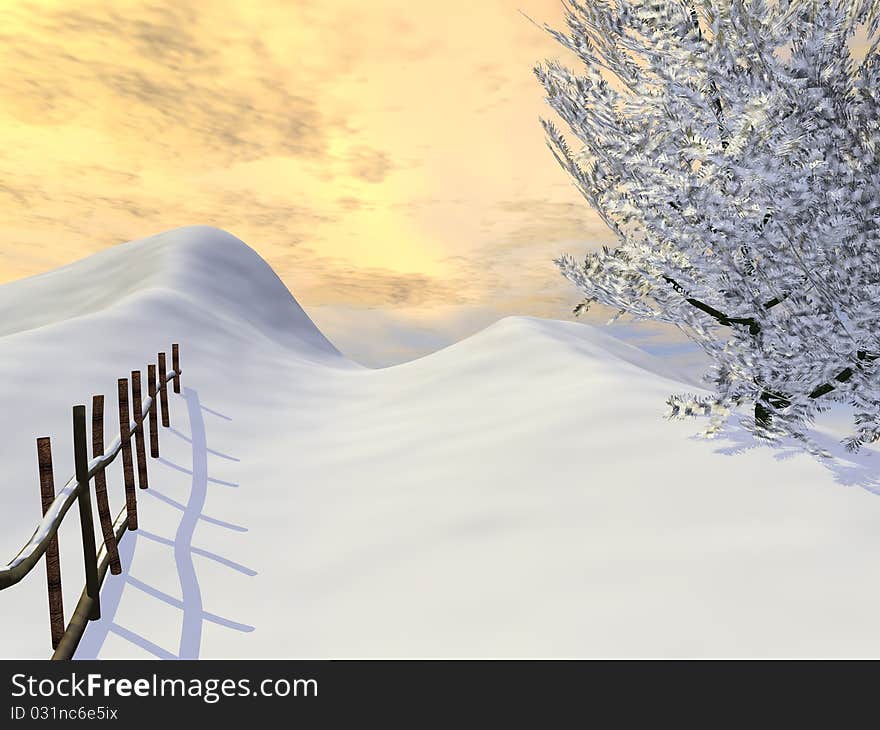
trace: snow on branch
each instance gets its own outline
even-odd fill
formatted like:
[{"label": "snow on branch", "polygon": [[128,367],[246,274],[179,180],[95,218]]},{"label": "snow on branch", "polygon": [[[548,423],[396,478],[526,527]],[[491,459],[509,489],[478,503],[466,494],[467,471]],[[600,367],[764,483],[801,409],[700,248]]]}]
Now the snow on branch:
[{"label": "snow on branch", "polygon": [[[577,150],[551,121],[542,121],[552,153],[615,236],[615,245],[588,252],[581,262],[566,253],[555,260],[560,272],[585,294],[578,313],[595,301],[636,318],[670,322],[683,330],[709,354],[714,365],[704,381],[715,389],[711,397],[672,396],[668,402],[673,416],[711,415],[716,430],[742,402],[755,404],[751,428],[764,437],[794,436],[811,453],[820,453],[804,436],[804,428],[833,401],[854,406],[854,432],[845,443],[850,449],[880,439],[880,394],[874,362],[880,355],[880,156],[880,58],[880,0],[568,0],[565,5],[568,34],[545,28],[584,65],[577,73],[551,61],[534,69],[549,104],[581,147]],[[862,63],[853,62],[847,43],[858,31],[868,33],[868,51]]]}]

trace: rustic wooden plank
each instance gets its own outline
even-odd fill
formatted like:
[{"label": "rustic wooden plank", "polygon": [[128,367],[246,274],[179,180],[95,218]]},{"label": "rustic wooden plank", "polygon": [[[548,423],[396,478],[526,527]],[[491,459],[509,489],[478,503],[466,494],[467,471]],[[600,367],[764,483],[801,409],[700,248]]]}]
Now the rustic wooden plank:
[{"label": "rustic wooden plank", "polygon": [[[57,535],[54,535],[45,553],[51,638],[53,649],[57,649],[65,630],[60,563]],[[42,508],[44,518],[55,498],[54,477],[50,437],[37,438],[37,446]]]},{"label": "rustic wooden plank", "polygon": [[134,471],[131,444],[130,421],[128,391],[128,380],[121,377],[118,381],[118,393],[119,421],[126,500],[128,528],[133,531],[138,530],[137,505],[134,478]]},{"label": "rustic wooden plank", "polygon": [[158,458],[160,454],[159,449],[157,411],[158,413],[156,375],[156,364],[148,364],[148,394],[152,399],[152,403],[149,412],[150,444],[151,454],[151,458]]},{"label": "rustic wooden plank", "polygon": [[158,385],[160,396],[161,405],[162,427],[170,427],[170,422],[167,390],[166,353],[158,353],[159,379]]},{"label": "rustic wooden plank", "polygon": [[78,487],[78,502],[83,548],[83,553],[86,582],[86,592],[93,602],[89,619],[94,620],[100,619],[100,601],[99,597],[100,585],[98,578],[96,546],[90,489],[88,449],[86,431],[86,405],[73,406],[73,423],[75,470]]},{"label": "rustic wooden plank", "polygon": [[[176,373],[180,373],[179,344],[172,344],[172,368]],[[174,392],[178,394],[181,393],[180,376],[179,374],[175,377],[173,386]]]},{"label": "rustic wooden plank", "polygon": [[[122,569],[111,515],[107,490],[105,468],[95,473],[95,491],[101,529],[108,556],[111,573],[117,575],[121,573]],[[92,411],[92,458],[104,455],[104,395],[94,395]]]},{"label": "rustic wooden plank", "polygon": [[144,426],[142,416],[141,371],[131,371],[133,409],[135,421],[140,425],[135,434],[135,441],[138,471],[138,481],[140,489],[148,489],[148,484],[147,463],[146,459],[145,446]]}]

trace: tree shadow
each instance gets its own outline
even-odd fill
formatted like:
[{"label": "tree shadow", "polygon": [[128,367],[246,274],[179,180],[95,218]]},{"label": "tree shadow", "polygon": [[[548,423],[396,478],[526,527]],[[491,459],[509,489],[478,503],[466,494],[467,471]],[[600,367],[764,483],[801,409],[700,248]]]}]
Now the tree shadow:
[{"label": "tree shadow", "polygon": [[[880,495],[880,459],[870,447],[864,447],[855,453],[849,451],[834,436],[817,429],[811,429],[806,432],[814,443],[830,454],[830,458],[812,457],[831,473],[835,483],[849,487],[859,487],[874,494]],[[741,454],[758,448],[768,448],[774,451],[773,458],[779,461],[787,460],[804,453],[802,445],[796,440],[790,437],[774,441],[757,438],[737,421],[735,425],[731,419],[714,439],[730,442],[715,449],[716,453],[732,456]]]}]

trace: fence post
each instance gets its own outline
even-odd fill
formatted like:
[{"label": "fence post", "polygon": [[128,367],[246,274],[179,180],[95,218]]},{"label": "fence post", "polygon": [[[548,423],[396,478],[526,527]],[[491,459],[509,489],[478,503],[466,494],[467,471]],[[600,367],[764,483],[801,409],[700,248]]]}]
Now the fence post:
[{"label": "fence post", "polygon": [[[106,473],[104,468],[95,473],[95,491],[100,523],[105,546],[109,557],[110,572],[116,576],[122,572],[109,504],[106,486]],[[93,395],[92,422],[92,457],[98,457],[104,454],[104,395]]]},{"label": "fence post", "polygon": [[118,398],[120,434],[125,488],[128,529],[134,531],[138,529],[137,506],[134,482],[133,463],[132,457],[128,395],[128,380],[121,377],[118,381]]},{"label": "fence post", "polygon": [[[178,373],[180,372],[179,349],[179,344],[172,344],[172,369]],[[173,390],[177,394],[181,393],[180,378],[178,374],[174,380]]]},{"label": "fence post", "polygon": [[163,427],[169,427],[170,423],[167,392],[166,374],[166,353],[158,353],[158,362],[159,380],[158,387],[160,395],[162,423]]},{"label": "fence post", "polygon": [[135,436],[135,440],[137,455],[138,474],[139,486],[142,489],[148,489],[148,483],[147,465],[145,452],[144,423],[142,415],[141,371],[131,371],[134,419],[138,426]]},{"label": "fence post", "polygon": [[[46,560],[49,612],[52,644],[53,650],[57,648],[65,630],[60,565],[57,534],[52,539],[45,554]],[[37,446],[42,508],[42,513],[44,517],[55,499],[54,480],[50,438],[37,438]]]},{"label": "fence post", "polygon": [[150,440],[151,450],[151,458],[159,458],[159,449],[157,415],[158,406],[157,401],[156,372],[156,364],[148,364],[148,395],[152,398],[152,402],[149,413]]},{"label": "fence post", "polygon": [[88,470],[89,466],[86,430],[86,405],[78,405],[73,407],[74,454],[78,496],[78,503],[81,525],[86,583],[86,593],[93,600],[92,609],[89,619],[96,620],[100,618],[100,599],[94,527],[91,504]]}]

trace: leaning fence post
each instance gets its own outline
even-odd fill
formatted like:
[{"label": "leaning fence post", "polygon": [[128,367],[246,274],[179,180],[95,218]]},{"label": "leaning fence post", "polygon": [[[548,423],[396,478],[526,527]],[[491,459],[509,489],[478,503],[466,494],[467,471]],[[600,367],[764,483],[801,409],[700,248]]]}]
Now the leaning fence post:
[{"label": "leaning fence post", "polygon": [[137,455],[138,474],[139,486],[142,489],[148,489],[148,484],[147,465],[145,451],[144,426],[144,421],[142,414],[141,371],[131,371],[134,419],[138,426],[135,435],[135,439]]},{"label": "leaning fence post", "polygon": [[[47,577],[50,625],[53,650],[57,649],[65,629],[59,555],[57,533],[51,540],[45,553]],[[53,468],[51,450],[51,443],[49,437],[37,438],[37,447],[41,493],[42,511],[44,518],[55,498]]]},{"label": "leaning fence post", "polygon": [[[109,504],[106,486],[106,471],[103,467],[95,475],[95,491],[100,523],[105,546],[109,557],[110,572],[116,576],[122,572]],[[94,395],[92,413],[92,454],[95,459],[104,454],[104,395]]]},{"label": "leaning fence post", "polygon": [[179,374],[175,376],[173,388],[176,394],[180,394],[180,377],[179,344],[172,344],[172,369]]},{"label": "leaning fence post", "polygon": [[86,583],[86,592],[93,602],[89,620],[96,620],[100,618],[100,599],[99,595],[100,585],[98,577],[96,546],[89,485],[89,466],[86,430],[86,405],[78,405],[73,407],[74,454],[78,496],[78,503],[81,525]]},{"label": "leaning fence post", "polygon": [[156,372],[156,364],[148,364],[148,394],[152,401],[149,412],[150,441],[151,449],[151,458],[159,458],[159,449],[157,415],[158,406],[157,401]]},{"label": "leaning fence post", "polygon": [[166,353],[158,353],[158,368],[159,376],[158,389],[160,394],[162,423],[163,427],[169,427],[170,425],[168,402],[166,376]]},{"label": "leaning fence post", "polygon": [[128,395],[128,380],[121,377],[118,381],[118,400],[120,433],[126,500],[127,522],[129,530],[134,531],[138,529],[137,506],[134,482],[133,463],[132,457]]}]

